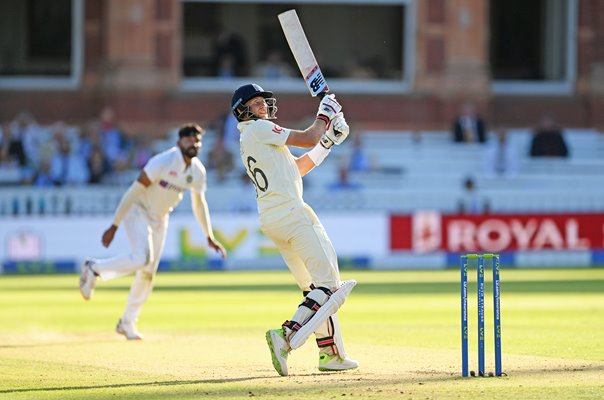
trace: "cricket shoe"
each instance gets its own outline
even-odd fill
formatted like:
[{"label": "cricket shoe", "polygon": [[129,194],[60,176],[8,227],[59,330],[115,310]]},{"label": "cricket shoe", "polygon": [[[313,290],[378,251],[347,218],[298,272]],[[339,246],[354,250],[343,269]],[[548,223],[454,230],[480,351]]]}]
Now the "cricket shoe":
[{"label": "cricket shoe", "polygon": [[347,370],[354,369],[358,367],[358,361],[347,358],[343,358],[336,354],[334,355],[330,355],[326,353],[320,353],[319,356],[319,367],[318,367],[320,371],[342,371]]},{"label": "cricket shoe", "polygon": [[125,322],[120,319],[116,327],[115,331],[119,334],[123,335],[129,340],[143,340],[143,335],[137,330],[136,326],[132,323]]},{"label": "cricket shoe", "polygon": [[93,294],[96,283],[98,277],[92,268],[94,262],[90,259],[86,259],[84,263],[81,268],[81,272],[79,284],[80,288],[80,292],[82,296],[85,300],[90,300]]},{"label": "cricket shoe", "polygon": [[274,329],[266,331],[266,338],[271,354],[272,362],[275,369],[281,376],[288,376],[287,358],[290,350],[290,348],[285,338],[285,333],[283,328],[279,329]]}]

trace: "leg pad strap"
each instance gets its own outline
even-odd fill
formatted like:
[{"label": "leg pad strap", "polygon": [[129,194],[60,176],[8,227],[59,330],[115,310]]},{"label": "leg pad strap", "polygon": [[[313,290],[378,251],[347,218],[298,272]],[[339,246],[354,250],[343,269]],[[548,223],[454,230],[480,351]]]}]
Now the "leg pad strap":
[{"label": "leg pad strap", "polygon": [[300,303],[299,307],[300,307],[304,306],[313,311],[318,311],[321,305],[315,300],[307,297]]},{"label": "leg pad strap", "polygon": [[296,332],[303,326],[298,323],[299,322],[287,320],[281,325],[284,327]]},{"label": "leg pad strap", "polygon": [[335,345],[334,337],[332,336],[326,336],[328,337],[318,338],[316,340],[317,344],[319,348],[323,348],[330,347]]}]

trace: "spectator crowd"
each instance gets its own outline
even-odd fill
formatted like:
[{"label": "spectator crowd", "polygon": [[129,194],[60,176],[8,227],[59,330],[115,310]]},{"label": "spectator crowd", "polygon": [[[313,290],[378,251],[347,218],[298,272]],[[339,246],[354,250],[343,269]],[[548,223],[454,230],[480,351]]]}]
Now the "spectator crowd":
[{"label": "spectator crowd", "polygon": [[[132,134],[124,131],[118,122],[116,112],[110,107],[105,107],[99,113],[98,117],[80,126],[69,126],[61,120],[45,126],[38,124],[34,116],[26,111],[19,113],[13,120],[0,125],[0,184],[19,184],[40,187],[70,187],[91,184],[127,184],[135,177],[128,172],[140,170],[155,153],[153,138],[143,132]],[[519,173],[521,156],[518,152],[518,147],[511,144],[507,130],[499,126],[492,132],[487,131],[487,122],[478,113],[474,104],[467,102],[462,105],[459,115],[452,121],[451,140],[456,146],[472,145],[484,147],[484,175],[494,177],[509,177]],[[222,184],[228,180],[241,182],[240,204],[233,204],[233,210],[250,210],[254,191],[239,163],[239,137],[236,127],[237,123],[230,112],[226,113],[207,128],[215,136],[208,143],[209,147],[203,154],[202,162],[211,173],[213,184]],[[360,176],[382,171],[378,155],[372,153],[365,148],[362,134],[353,131],[350,151],[344,159],[340,159],[332,180],[324,187],[331,192],[360,191],[364,188],[356,179]],[[530,145],[525,154],[531,157],[569,157],[569,152],[562,130],[549,116],[543,116],[533,131]],[[461,184],[465,197],[460,200],[459,211],[467,213],[485,212],[489,207],[476,199],[480,190],[476,185],[476,177],[468,176]],[[422,141],[418,134],[416,142]]]},{"label": "spectator crowd", "polygon": [[80,127],[67,126],[63,121],[58,121],[48,126],[43,126],[37,123],[33,115],[25,111],[18,114],[13,121],[0,126],[0,172],[2,183],[17,183],[36,186],[74,186],[90,184],[116,183],[120,172],[135,168],[141,168],[153,154],[147,135],[142,134],[132,137],[124,132],[117,124],[115,111],[108,106],[100,112],[99,118],[91,121]]}]

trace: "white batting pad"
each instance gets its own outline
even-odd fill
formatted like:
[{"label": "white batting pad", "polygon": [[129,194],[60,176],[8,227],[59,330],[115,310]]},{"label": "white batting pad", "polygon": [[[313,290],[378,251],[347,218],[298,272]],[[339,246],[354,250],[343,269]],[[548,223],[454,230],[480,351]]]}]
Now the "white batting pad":
[{"label": "white batting pad", "polygon": [[350,293],[357,283],[356,279],[342,282],[340,286],[312,317],[307,323],[303,325],[301,329],[293,334],[289,340],[289,344],[292,349],[296,349],[302,346],[316,329],[332,315],[336,313],[343,304]]}]

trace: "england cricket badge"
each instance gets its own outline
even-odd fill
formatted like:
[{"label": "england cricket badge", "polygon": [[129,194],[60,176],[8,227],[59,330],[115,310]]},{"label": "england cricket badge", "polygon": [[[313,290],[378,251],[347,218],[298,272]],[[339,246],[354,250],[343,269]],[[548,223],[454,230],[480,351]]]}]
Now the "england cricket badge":
[{"label": "england cricket badge", "polygon": [[187,175],[186,180],[187,183],[191,183],[192,181],[192,177],[191,175]]}]

